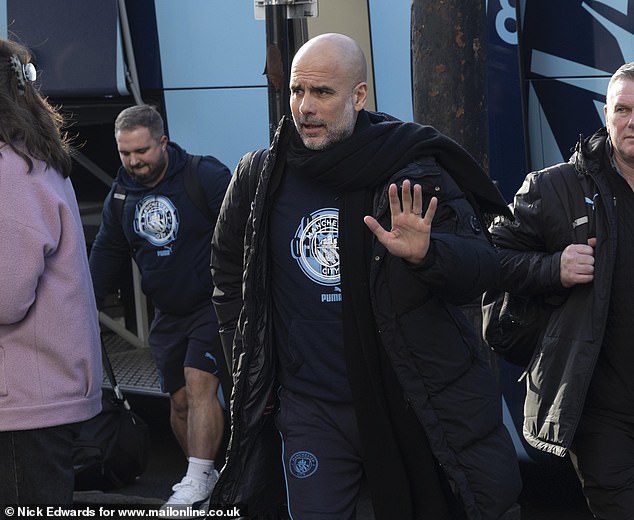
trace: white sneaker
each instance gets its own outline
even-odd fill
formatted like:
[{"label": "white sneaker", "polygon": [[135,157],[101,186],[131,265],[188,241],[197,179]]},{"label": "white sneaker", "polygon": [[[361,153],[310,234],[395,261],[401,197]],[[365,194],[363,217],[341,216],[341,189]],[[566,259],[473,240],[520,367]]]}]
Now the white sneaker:
[{"label": "white sneaker", "polygon": [[201,484],[190,477],[186,476],[178,483],[173,486],[173,493],[169,498],[166,503],[161,506],[161,510],[165,511],[171,509],[185,509],[188,507],[197,511],[208,500],[212,490],[218,478],[218,473],[215,469],[210,475],[206,484]]},{"label": "white sneaker", "polygon": [[208,487],[209,485],[209,494],[206,499],[200,504],[199,509],[203,511],[208,512],[210,504],[211,493],[214,489],[215,485],[219,478],[219,474],[217,470],[213,470],[209,476],[207,482]]}]

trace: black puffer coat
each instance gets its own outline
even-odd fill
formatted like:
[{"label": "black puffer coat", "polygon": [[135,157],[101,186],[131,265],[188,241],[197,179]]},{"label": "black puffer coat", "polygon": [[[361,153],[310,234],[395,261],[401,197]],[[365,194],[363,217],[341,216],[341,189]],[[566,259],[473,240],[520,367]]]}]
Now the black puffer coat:
[{"label": "black puffer coat", "polygon": [[[424,193],[432,193],[440,199],[432,231],[431,252],[422,266],[414,269],[390,254],[375,240],[370,276],[372,303],[382,342],[409,403],[427,434],[432,449],[469,519],[496,519],[513,504],[521,487],[515,451],[501,418],[500,399],[496,384],[471,326],[455,305],[470,302],[496,281],[499,267],[494,251],[483,232],[473,209],[450,176],[430,157],[424,157],[396,174],[391,181],[399,184],[406,178],[422,185]],[[248,503],[250,515],[270,509],[270,505],[284,499],[279,438],[272,423],[276,378],[276,355],[268,327],[270,311],[268,279],[267,220],[268,203],[281,175],[278,167],[279,142],[294,128],[287,119],[278,130],[253,200],[254,182],[248,178],[249,162],[244,158],[236,169],[217,224],[212,249],[212,269],[215,287],[214,301],[226,344],[233,339],[232,433],[226,463],[212,497],[214,503]],[[373,215],[389,229],[390,215],[386,184],[376,191]]]},{"label": "black puffer coat", "polygon": [[[578,144],[569,162],[529,174],[515,197],[514,204],[515,221],[500,220],[491,230],[495,245],[499,247],[503,269],[502,289],[512,292],[547,295],[549,300],[559,302],[550,317],[544,336],[527,371],[524,429],[524,436],[531,445],[541,450],[563,457],[569,448],[582,413],[586,396],[604,337],[616,251],[616,211],[606,175],[616,175],[612,168],[606,146],[607,133],[605,128]],[[588,237],[596,235],[597,239],[595,251],[595,274],[593,283],[564,289],[560,281],[560,257],[565,247],[573,243],[586,243]],[[588,224],[574,225],[585,221],[588,216]]]}]

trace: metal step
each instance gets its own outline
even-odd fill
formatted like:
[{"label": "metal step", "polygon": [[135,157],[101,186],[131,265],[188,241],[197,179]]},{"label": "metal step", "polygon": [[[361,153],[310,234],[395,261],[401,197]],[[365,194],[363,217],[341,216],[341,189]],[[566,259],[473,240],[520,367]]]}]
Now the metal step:
[{"label": "metal step", "polygon": [[[152,357],[148,348],[137,348],[113,332],[103,332],[102,336],[106,350],[110,359],[117,382],[122,392],[127,393],[160,396],[169,396],[160,390],[159,377]],[[103,387],[110,387],[110,383],[106,374],[104,373]]]}]

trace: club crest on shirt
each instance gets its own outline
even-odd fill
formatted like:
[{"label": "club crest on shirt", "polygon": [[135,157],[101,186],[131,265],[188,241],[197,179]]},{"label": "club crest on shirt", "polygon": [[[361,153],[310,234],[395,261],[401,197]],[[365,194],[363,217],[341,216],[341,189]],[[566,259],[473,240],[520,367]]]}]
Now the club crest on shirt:
[{"label": "club crest on shirt", "polygon": [[312,453],[305,451],[295,452],[290,458],[289,463],[289,470],[294,477],[302,479],[310,476],[315,473],[318,467],[318,460]]},{"label": "club crest on shirt", "polygon": [[291,254],[297,261],[304,274],[314,282],[326,286],[334,286],[340,284],[340,266],[338,244],[338,210],[334,208],[323,208],[312,213],[307,217],[303,217],[291,242]]},{"label": "club crest on shirt", "polygon": [[158,195],[152,195],[144,198],[137,204],[135,212],[134,225],[134,229],[137,234],[147,240],[152,244],[158,246],[164,246],[176,240],[179,224],[179,220],[177,210],[173,204],[168,198]]}]

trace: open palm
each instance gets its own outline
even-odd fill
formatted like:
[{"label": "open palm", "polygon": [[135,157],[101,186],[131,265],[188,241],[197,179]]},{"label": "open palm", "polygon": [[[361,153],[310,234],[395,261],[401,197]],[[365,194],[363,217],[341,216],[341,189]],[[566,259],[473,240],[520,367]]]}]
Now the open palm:
[{"label": "open palm", "polygon": [[402,205],[398,195],[398,189],[396,184],[391,184],[388,191],[391,215],[391,227],[389,231],[383,228],[373,216],[364,216],[364,222],[391,254],[402,258],[409,262],[416,264],[421,263],[427,254],[429,248],[432,222],[437,206],[437,197],[432,198],[425,214],[422,218],[422,189],[419,184],[413,186],[413,199],[410,180],[405,180],[401,188]]}]

